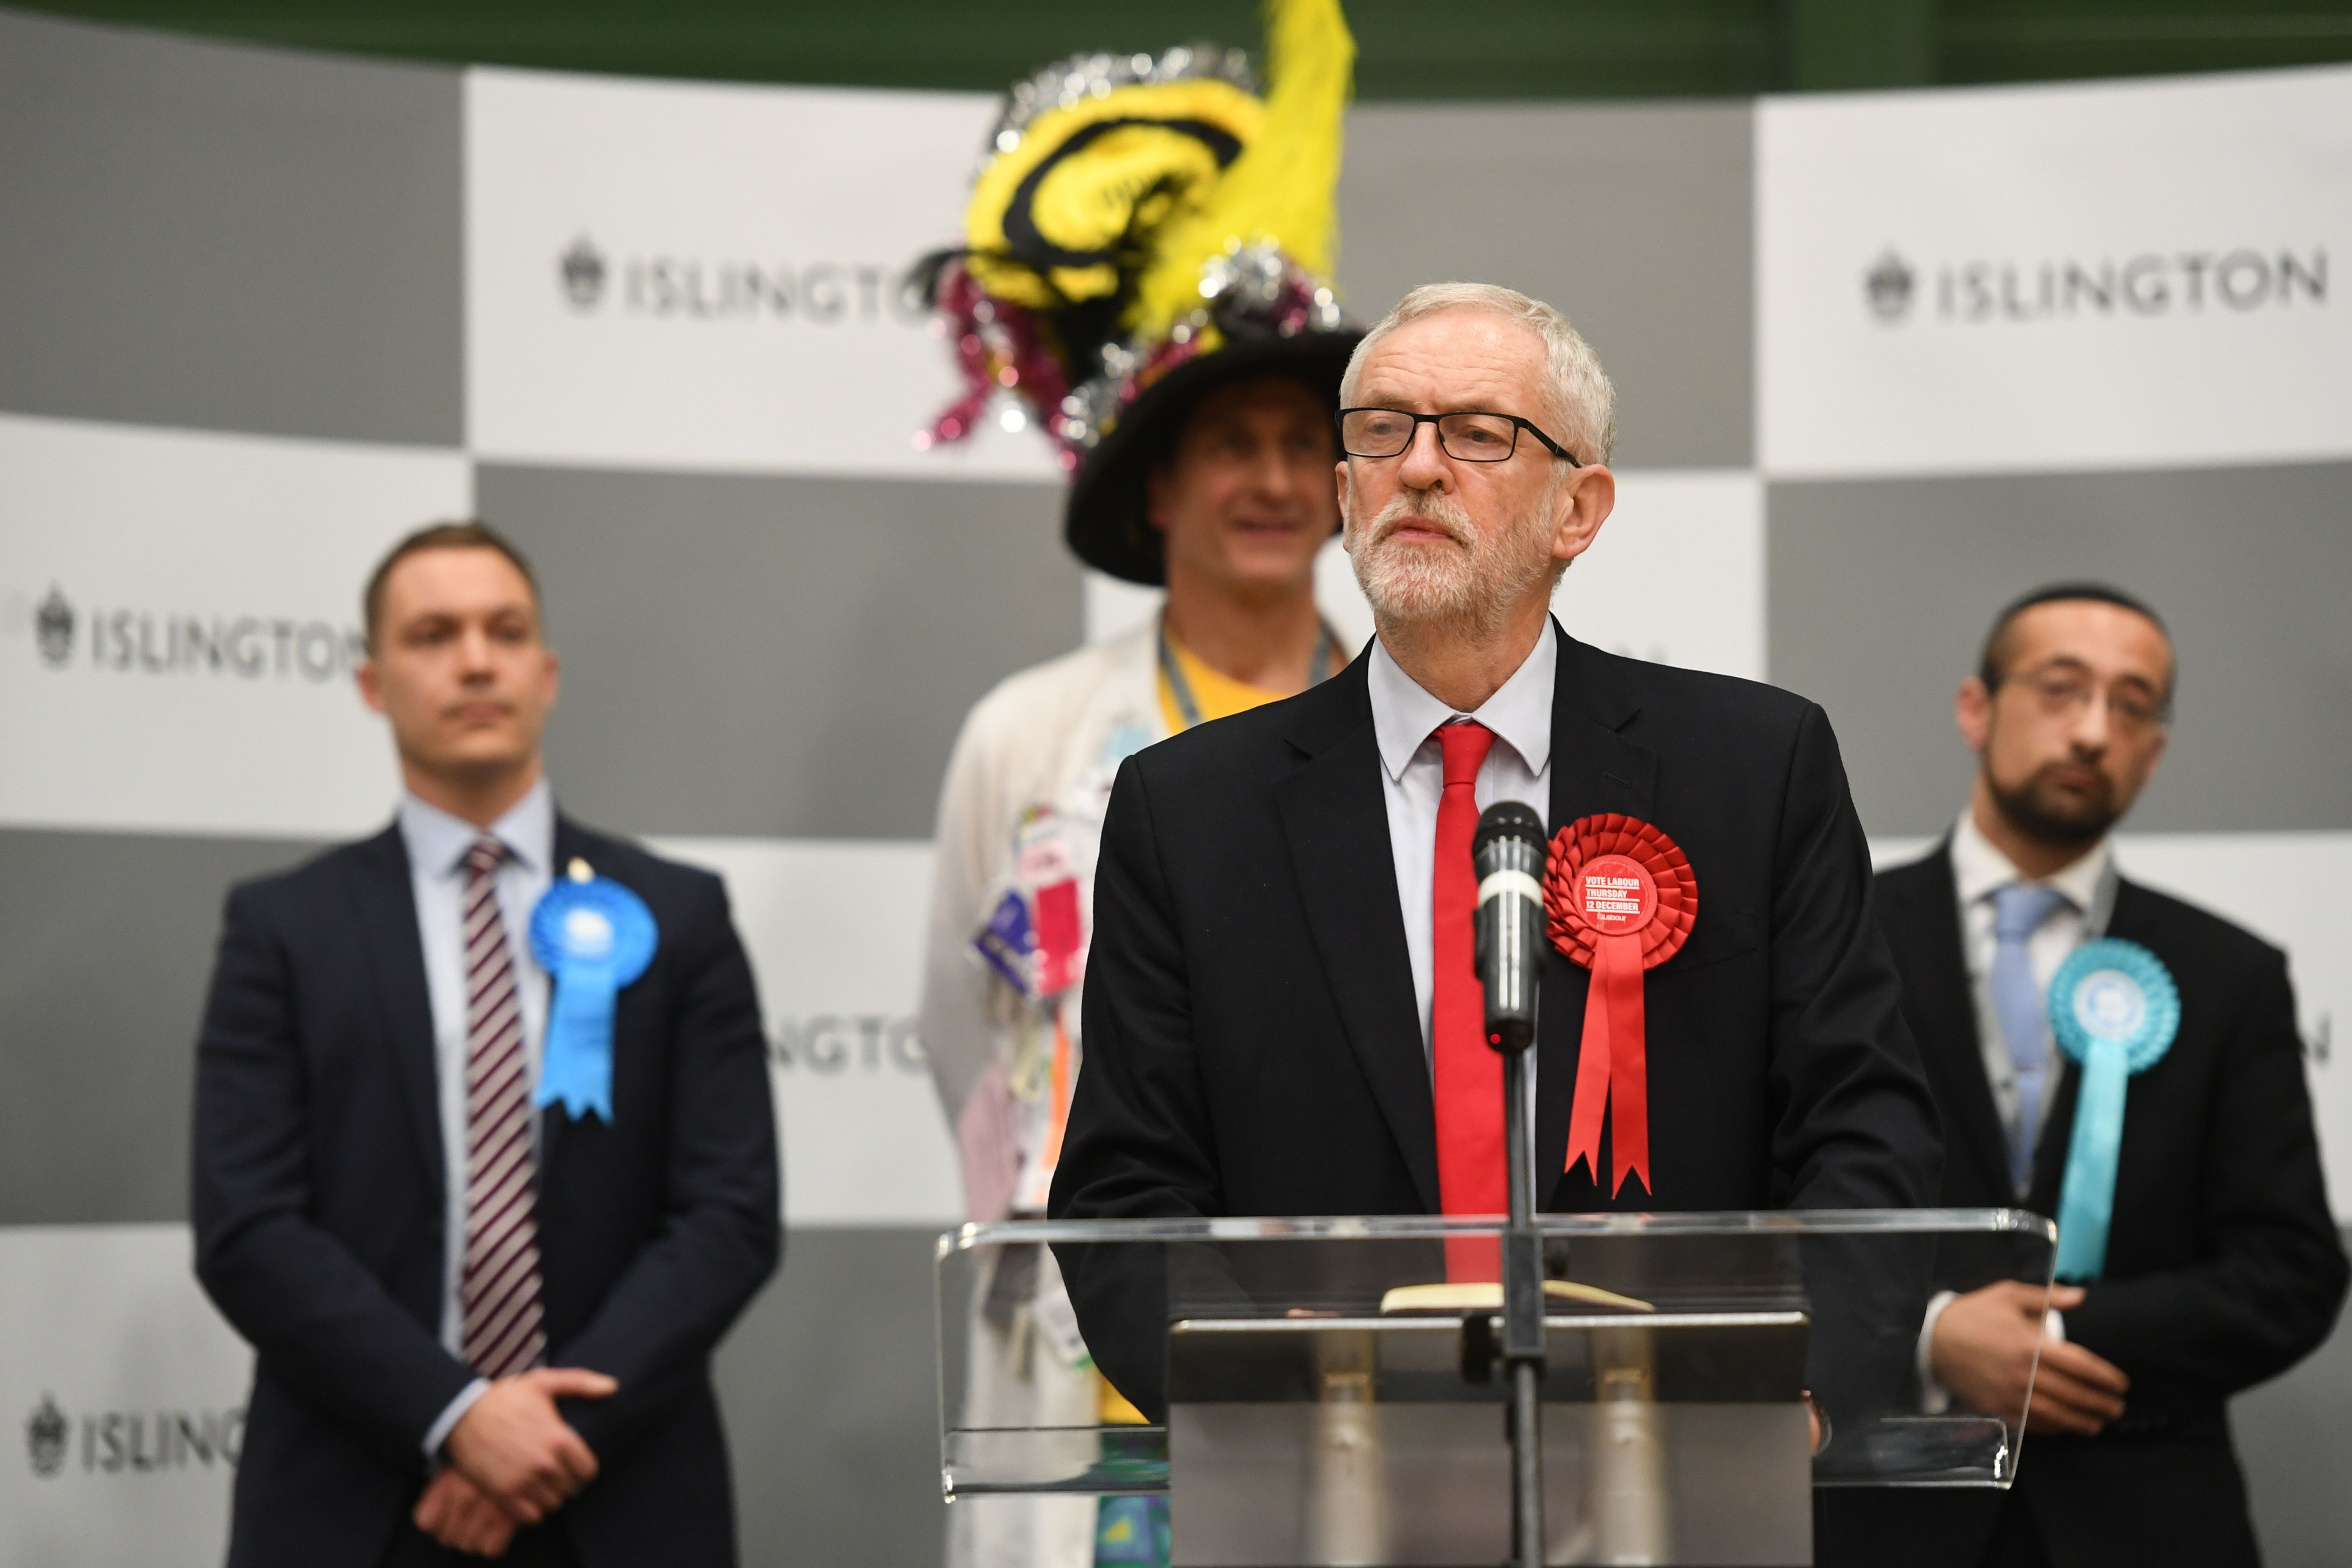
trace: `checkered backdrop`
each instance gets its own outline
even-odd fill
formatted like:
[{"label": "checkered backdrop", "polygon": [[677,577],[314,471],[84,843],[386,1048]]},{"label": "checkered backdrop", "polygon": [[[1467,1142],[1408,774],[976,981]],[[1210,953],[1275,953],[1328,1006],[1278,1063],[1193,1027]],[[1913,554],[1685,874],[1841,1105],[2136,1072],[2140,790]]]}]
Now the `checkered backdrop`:
[{"label": "checkered backdrop", "polygon": [[[990,428],[966,450],[919,453],[908,437],[953,391],[943,351],[903,287],[909,261],[952,237],[992,101],[971,95],[748,88],[386,65],[154,37],[0,14],[0,1417],[24,1423],[20,1458],[0,1461],[0,1564],[215,1557],[248,1363],[190,1283],[184,1198],[191,1044],[225,886],[385,822],[396,784],[385,736],[352,693],[360,579],[388,542],[424,520],[479,511],[512,531],[538,562],[568,680],[550,752],[566,809],[727,875],[767,1008],[787,1160],[788,1267],[719,1358],[752,1562],[927,1563],[938,1559],[929,1238],[960,1214],[952,1157],[912,1023],[933,795],[961,713],[1002,675],[1150,614],[1151,596],[1081,573],[1056,542],[1057,479],[1036,432]],[[2131,85],[1650,106],[1362,106],[1349,122],[1341,283],[1364,319],[1420,280],[1473,276],[1559,302],[1594,342],[1622,391],[1622,506],[1560,597],[1572,632],[1639,656],[1777,680],[1824,701],[1838,726],[1866,823],[1889,852],[1925,843],[1958,813],[1969,777],[1948,704],[1992,608],[2041,579],[2094,574],[2145,592],[2175,623],[2184,672],[2177,741],[2124,846],[2126,868],[2237,917],[2292,950],[2339,1213],[2352,1213],[2352,1088],[2329,1056],[2352,941],[2345,489],[2352,475],[2352,73],[2327,70]],[[2297,1478],[2294,1452],[2350,1440],[2334,1359],[2251,1404],[2255,1494],[2274,1561],[2320,1561],[2352,1540],[2344,1501]],[[1329,615],[1356,637],[1370,620],[1336,554],[1322,574]]]}]

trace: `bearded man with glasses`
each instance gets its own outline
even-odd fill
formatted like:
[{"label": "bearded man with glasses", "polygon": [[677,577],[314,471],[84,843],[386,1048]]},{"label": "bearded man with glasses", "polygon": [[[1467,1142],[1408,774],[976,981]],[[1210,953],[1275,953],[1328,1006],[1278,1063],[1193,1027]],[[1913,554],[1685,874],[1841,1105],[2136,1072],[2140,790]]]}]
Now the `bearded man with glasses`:
[{"label": "bearded man with glasses", "polygon": [[[1472,826],[1486,805],[1517,801],[1556,831],[1598,817],[1635,820],[1679,847],[1696,880],[1697,916],[1679,951],[1647,972],[1644,1091],[1590,1110],[1600,1149],[1570,1152],[1590,973],[1554,949],[1545,952],[1535,1058],[1538,1205],[1553,1212],[1907,1206],[1928,1201],[1937,1178],[1938,1136],[1872,902],[1868,852],[1826,716],[1811,701],[1758,684],[1620,658],[1577,641],[1549,613],[1555,584],[1611,516],[1614,392],[1589,345],[1553,308],[1500,287],[1451,283],[1415,289],[1357,346],[1341,384],[1337,485],[1345,540],[1380,635],[1343,672],[1302,694],[1183,734],[1127,759],[1115,781],[1101,839],[1085,1010],[1087,1052],[1051,1199],[1055,1218],[1500,1213],[1505,1205],[1501,1067],[1484,1039],[1471,945]],[[1165,1408],[1161,1333],[1114,1269],[1080,1265],[1069,1282],[1095,1363],[1148,1415]]]},{"label": "bearded man with glasses", "polygon": [[[2120,877],[2109,836],[2150,781],[2169,741],[2177,663],[2168,629],[2147,604],[2104,584],[2059,584],[2030,593],[2000,612],[1957,698],[1957,725],[1979,761],[1969,806],[1931,855],[1880,877],[1881,911],[1947,1138],[1941,1203],[1958,1206],[2025,1206],[2060,1221],[2059,1278],[2045,1316],[2038,1286],[2000,1285],[1933,1300],[1919,1342],[1917,1373],[1930,1407],[2015,1411],[2032,1391],[2020,1479],[2007,1494],[1890,1497],[1882,1535],[1905,1544],[1886,1561],[2002,1568],[2254,1563],[2258,1553],[2225,1413],[2229,1396],[2284,1371],[2325,1340],[2344,1297],[2347,1268],[2327,1205],[2284,954],[2232,923]],[[2058,1047],[2071,956],[2107,938],[2151,953],[2179,994],[2178,1032],[2126,1079],[2117,1147],[2109,1157],[2104,1253],[2084,1268],[2068,1237],[2092,1213],[2071,1203],[2085,1121],[2084,1071]]]}]

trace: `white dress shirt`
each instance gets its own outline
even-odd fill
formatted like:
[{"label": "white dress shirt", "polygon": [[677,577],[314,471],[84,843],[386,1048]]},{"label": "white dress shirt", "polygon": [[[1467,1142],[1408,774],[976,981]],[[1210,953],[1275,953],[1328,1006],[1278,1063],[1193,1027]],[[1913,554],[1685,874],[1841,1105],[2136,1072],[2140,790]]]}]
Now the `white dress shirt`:
[{"label": "white dress shirt", "polygon": [[1433,873],[1437,816],[1444,784],[1443,748],[1433,732],[1456,718],[1474,719],[1498,737],[1477,773],[1475,795],[1480,811],[1500,801],[1517,801],[1549,824],[1552,712],[1558,655],[1556,630],[1548,619],[1536,645],[1519,668],[1473,714],[1454,710],[1414,682],[1376,639],[1367,670],[1397,888],[1426,1057],[1433,1054]]},{"label": "white dress shirt", "polygon": [[[409,861],[433,1024],[438,1109],[445,1163],[445,1263],[440,1339],[451,1354],[462,1355],[462,1315],[459,1290],[467,1224],[468,1037],[463,925],[466,853],[484,830],[404,793],[396,816]],[[528,933],[531,912],[552,882],[554,814],[549,784],[543,779],[486,831],[509,851],[493,879],[517,982],[526,1058],[526,1085],[536,1092],[551,993],[550,979],[530,951]],[[478,1378],[447,1406],[425,1436],[425,1454],[436,1455],[448,1432],[488,1385]],[[533,1118],[532,1133],[535,1154],[539,1122]]]},{"label": "white dress shirt", "polygon": [[[2013,1146],[2020,1133],[2023,1108],[2014,1067],[1991,994],[1991,969],[1996,950],[1994,896],[2001,888],[2031,880],[1974,825],[1972,810],[1963,810],[1951,837],[1950,853],[1979,1051],[2006,1141]],[[2060,965],[2080,946],[2103,935],[2115,904],[2117,878],[2110,841],[2105,838],[2042,881],[2064,897],[2027,940],[2028,957],[2037,987],[2045,996]],[[1949,1407],[1949,1394],[1933,1375],[1931,1351],[1937,1319],[1956,1295],[1943,1290],[1930,1301],[1917,1348],[1917,1366],[1926,1412],[1939,1415]],[[2043,1098],[2044,1115],[2056,1100],[2058,1049],[2045,1017],[2043,1047],[2053,1070]],[[2063,1313],[2052,1308],[2044,1319],[2045,1337],[2057,1342],[2065,1339]]]}]

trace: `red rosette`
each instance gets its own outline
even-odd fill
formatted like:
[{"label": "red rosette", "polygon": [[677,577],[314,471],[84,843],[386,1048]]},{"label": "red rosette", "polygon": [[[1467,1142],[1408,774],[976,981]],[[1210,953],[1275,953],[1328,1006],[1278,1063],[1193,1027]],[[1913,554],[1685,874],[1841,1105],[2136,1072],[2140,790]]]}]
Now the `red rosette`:
[{"label": "red rosette", "polygon": [[1685,856],[1668,836],[1654,826],[1620,813],[1592,815],[1561,828],[1550,843],[1545,880],[1549,936],[1562,953],[1591,971],[1572,1108],[1567,1166],[1589,1160],[1596,1184],[1602,1181],[1599,1145],[1604,1110],[1610,1111],[1617,1190],[1633,1174],[1654,1194],[1648,1161],[1645,1017],[1643,974],[1678,952],[1695,923],[1697,906],[1696,877]]},{"label": "red rosette", "polygon": [[1656,891],[1656,912],[1641,929],[1643,969],[1654,968],[1678,952],[1695,923],[1697,902],[1696,879],[1681,849],[1663,830],[1621,813],[1589,816],[1559,830],[1549,846],[1546,879],[1549,937],[1560,952],[1588,969],[1593,965],[1598,931],[1575,897],[1575,881],[1587,862],[1607,856],[1621,856],[1632,860],[1646,873]]}]

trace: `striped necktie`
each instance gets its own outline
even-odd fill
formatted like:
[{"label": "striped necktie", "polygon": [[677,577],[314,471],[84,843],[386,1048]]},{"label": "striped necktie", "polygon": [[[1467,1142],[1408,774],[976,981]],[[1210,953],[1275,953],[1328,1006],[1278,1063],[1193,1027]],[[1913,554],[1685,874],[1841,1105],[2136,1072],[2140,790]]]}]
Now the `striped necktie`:
[{"label": "striped necktie", "polygon": [[463,928],[467,990],[467,1181],[466,1245],[460,1285],[463,1356],[480,1374],[496,1379],[538,1364],[544,1353],[529,1075],[516,973],[497,895],[496,872],[507,851],[497,840],[485,835],[466,852]]}]

